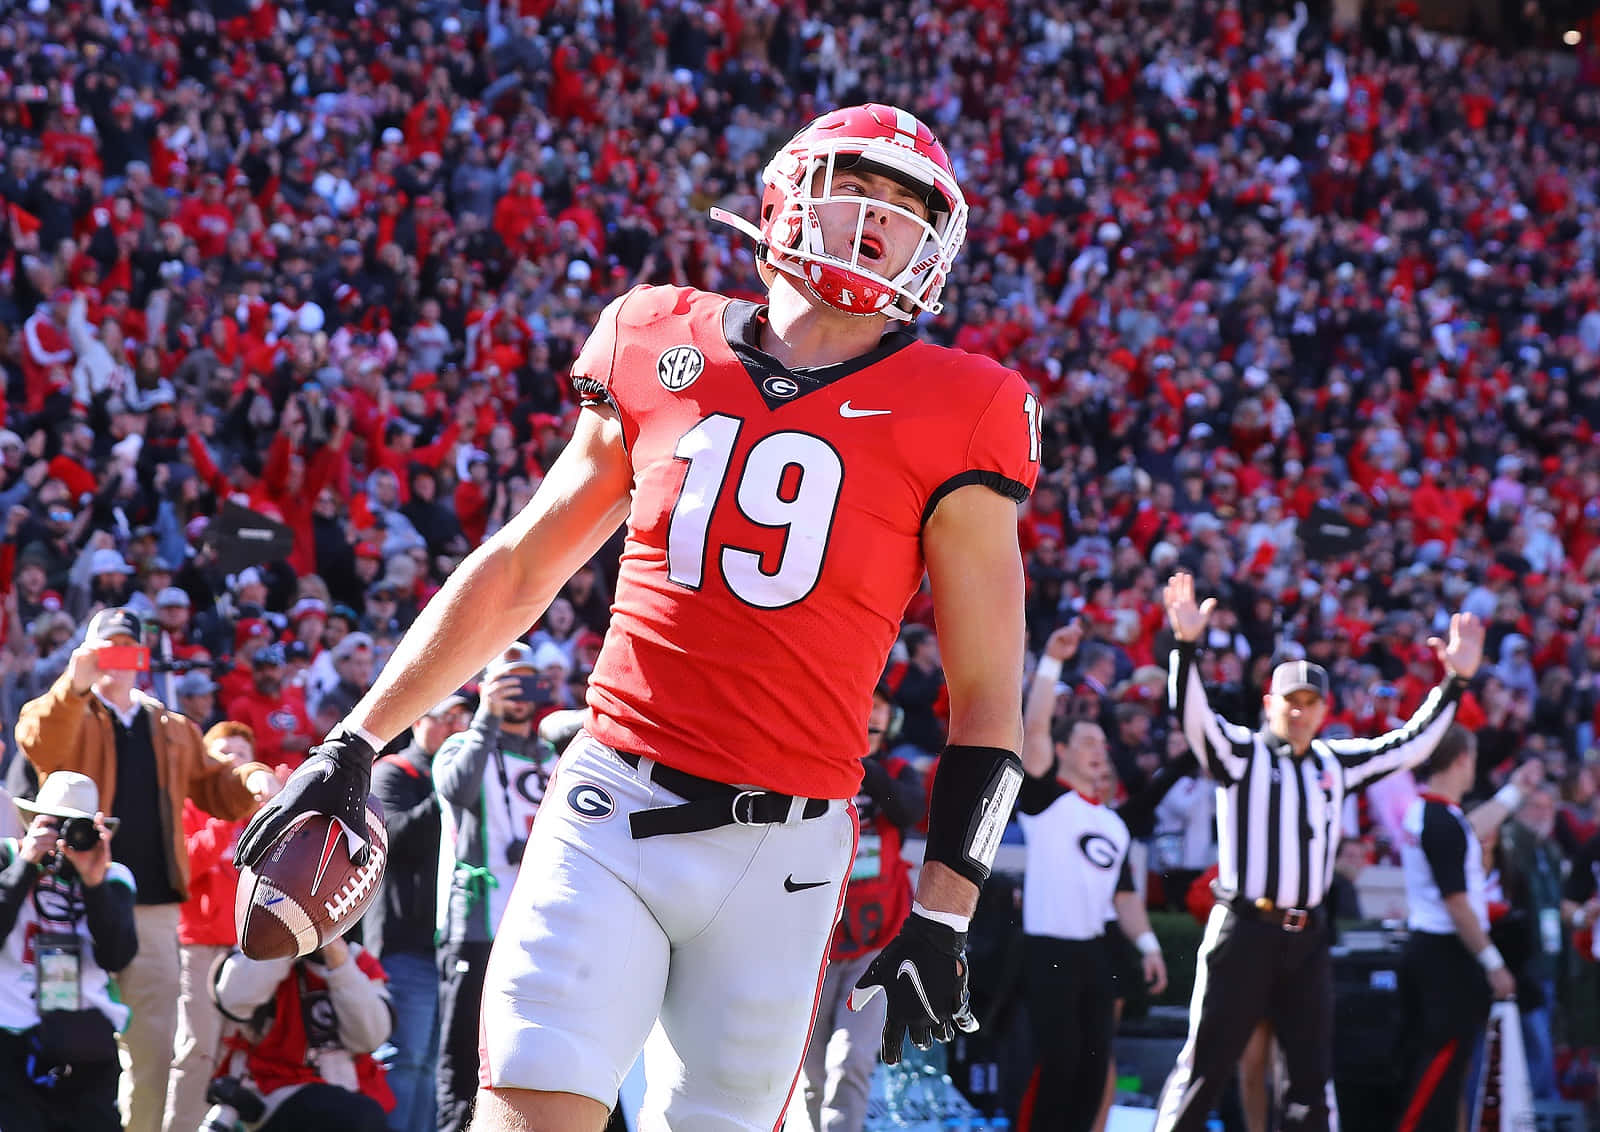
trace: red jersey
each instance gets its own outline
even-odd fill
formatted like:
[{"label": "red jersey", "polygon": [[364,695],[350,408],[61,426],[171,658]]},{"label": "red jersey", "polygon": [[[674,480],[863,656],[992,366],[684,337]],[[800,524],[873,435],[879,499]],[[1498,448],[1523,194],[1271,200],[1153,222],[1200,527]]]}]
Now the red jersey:
[{"label": "red jersey", "polygon": [[228,821],[208,815],[190,799],[184,801],[183,819],[190,862],[190,897],[180,908],[179,943],[233,946],[237,942],[234,913],[239,871],[232,863],[233,852],[244,826],[244,821]]},{"label": "red jersey", "polygon": [[923,525],[946,493],[976,483],[1021,502],[1032,489],[1039,465],[1038,403],[1021,376],[985,358],[927,344],[904,331],[890,332],[871,353],[838,365],[793,373],[757,346],[765,311],[752,304],[681,287],[637,287],[609,305],[571,371],[581,398],[616,407],[633,471],[633,501],[609,630],[589,684],[590,730],[601,742],[713,780],[814,797],[849,799],[859,788],[871,695],[925,569],[921,543]]},{"label": "red jersey", "polygon": [[307,739],[314,739],[313,726],[308,718],[303,688],[289,685],[281,688],[277,696],[263,696],[252,687],[243,694],[226,702],[226,712],[229,719],[250,726],[255,735],[255,749],[257,760],[269,766],[284,764],[294,770],[305,760],[306,750],[288,751],[282,746],[286,738],[297,735]]}]

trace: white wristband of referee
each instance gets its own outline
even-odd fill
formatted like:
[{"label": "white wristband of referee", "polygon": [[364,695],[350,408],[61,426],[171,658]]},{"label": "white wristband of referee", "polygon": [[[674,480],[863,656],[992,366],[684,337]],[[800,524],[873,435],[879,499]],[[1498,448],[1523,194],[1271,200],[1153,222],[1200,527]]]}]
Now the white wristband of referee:
[{"label": "white wristband of referee", "polygon": [[1154,932],[1147,930],[1139,935],[1134,942],[1140,953],[1147,956],[1161,954],[1161,947],[1159,941]]},{"label": "white wristband of referee", "polygon": [[1490,944],[1476,954],[1477,960],[1486,972],[1492,972],[1505,967],[1505,961],[1496,946]]},{"label": "white wristband of referee", "polygon": [[1511,812],[1515,812],[1520,806],[1523,796],[1522,790],[1515,783],[1507,782],[1493,795],[1493,800],[1501,805]]},{"label": "white wristband of referee", "polygon": [[924,918],[948,927],[959,932],[967,932],[970,927],[971,918],[948,912],[930,910],[914,900],[911,912]]},{"label": "white wristband of referee", "polygon": [[1063,667],[1063,660],[1046,655],[1040,658],[1035,670],[1035,679],[1041,678],[1046,679],[1054,683],[1058,681]]}]

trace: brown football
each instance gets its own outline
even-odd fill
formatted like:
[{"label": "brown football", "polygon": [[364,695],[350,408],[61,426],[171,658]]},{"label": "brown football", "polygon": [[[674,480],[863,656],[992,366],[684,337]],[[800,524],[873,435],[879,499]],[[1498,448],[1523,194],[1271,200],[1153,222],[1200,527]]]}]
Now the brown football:
[{"label": "brown football", "polygon": [[381,806],[376,798],[368,795],[365,833],[371,848],[366,864],[358,869],[350,860],[348,841],[340,824],[323,814],[304,815],[273,844],[255,866],[241,870],[234,912],[240,948],[248,958],[264,960],[308,955],[349,930],[361,918],[379,890],[388,847]]}]

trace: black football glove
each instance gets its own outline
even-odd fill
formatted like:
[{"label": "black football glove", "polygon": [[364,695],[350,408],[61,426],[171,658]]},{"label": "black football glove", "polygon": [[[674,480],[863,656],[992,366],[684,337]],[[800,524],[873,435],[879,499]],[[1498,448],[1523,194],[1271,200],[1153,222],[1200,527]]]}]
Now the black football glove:
[{"label": "black football glove", "polygon": [[350,856],[354,865],[364,865],[369,852],[366,832],[366,803],[370,788],[371,768],[376,754],[365,740],[338,728],[321,744],[311,749],[304,763],[292,773],[281,790],[250,819],[238,843],[233,863],[239,868],[253,866],[301,814],[318,813],[341,819],[351,833],[360,839],[360,848]]},{"label": "black football glove", "polygon": [[908,1034],[918,1049],[930,1049],[934,1040],[951,1041],[957,1029],[968,1034],[978,1029],[978,1022],[969,1009],[968,968],[964,952],[967,934],[912,912],[898,933],[871,963],[850,995],[849,1008],[859,1010],[882,990],[888,1004],[881,1051],[882,1061],[893,1066],[901,1060],[903,1040]]}]

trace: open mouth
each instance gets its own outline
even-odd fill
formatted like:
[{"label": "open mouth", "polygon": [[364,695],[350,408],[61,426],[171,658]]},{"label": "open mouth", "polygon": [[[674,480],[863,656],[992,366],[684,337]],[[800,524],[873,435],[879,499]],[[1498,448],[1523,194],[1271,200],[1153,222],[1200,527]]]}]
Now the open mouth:
[{"label": "open mouth", "polygon": [[880,261],[884,258],[886,247],[881,237],[872,233],[864,233],[858,242],[858,253],[860,261],[872,263]]}]

